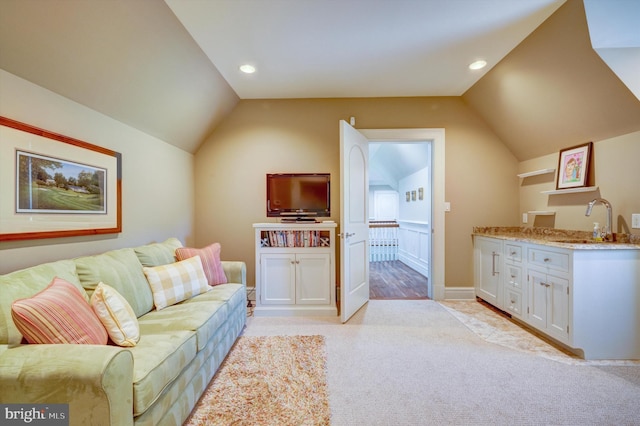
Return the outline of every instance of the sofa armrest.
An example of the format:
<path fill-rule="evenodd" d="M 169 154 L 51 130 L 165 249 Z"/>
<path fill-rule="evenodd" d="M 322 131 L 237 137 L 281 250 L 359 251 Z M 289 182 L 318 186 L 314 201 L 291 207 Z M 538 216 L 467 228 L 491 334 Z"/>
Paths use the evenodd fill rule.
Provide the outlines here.
<path fill-rule="evenodd" d="M 0 403 L 41 404 L 69 404 L 69 424 L 74 425 L 103 424 L 118 425 L 133 425 L 133 356 L 128 350 L 114 346 L 63 344 L 52 345 L 46 344 L 32 344 L 8 348 L 4 346 L 0 351 Z"/>
<path fill-rule="evenodd" d="M 244 284 L 246 287 L 246 266 L 245 262 L 241 261 L 221 261 L 222 266 L 226 277 L 229 283 Z"/>

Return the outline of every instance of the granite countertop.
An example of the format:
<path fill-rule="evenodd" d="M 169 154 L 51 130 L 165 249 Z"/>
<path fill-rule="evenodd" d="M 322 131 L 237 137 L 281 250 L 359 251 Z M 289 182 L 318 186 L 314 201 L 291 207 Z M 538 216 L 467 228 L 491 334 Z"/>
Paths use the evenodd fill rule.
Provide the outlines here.
<path fill-rule="evenodd" d="M 591 233 L 585 231 L 565 230 L 550 228 L 514 227 L 473 227 L 473 235 L 494 237 L 508 240 L 534 243 L 563 248 L 587 250 L 600 250 L 604 249 L 608 250 L 633 249 L 640 250 L 640 235 L 630 234 L 614 234 L 614 241 L 609 241 L 597 242 L 592 240 Z"/>

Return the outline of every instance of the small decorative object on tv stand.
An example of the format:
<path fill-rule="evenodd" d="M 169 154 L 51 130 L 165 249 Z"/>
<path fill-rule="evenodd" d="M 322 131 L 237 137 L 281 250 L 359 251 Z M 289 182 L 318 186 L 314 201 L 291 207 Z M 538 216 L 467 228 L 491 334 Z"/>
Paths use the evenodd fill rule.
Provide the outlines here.
<path fill-rule="evenodd" d="M 335 264 L 335 233 L 336 223 L 258 223 L 253 225 L 255 233 L 256 277 L 256 306 L 254 316 L 337 316 Z"/>

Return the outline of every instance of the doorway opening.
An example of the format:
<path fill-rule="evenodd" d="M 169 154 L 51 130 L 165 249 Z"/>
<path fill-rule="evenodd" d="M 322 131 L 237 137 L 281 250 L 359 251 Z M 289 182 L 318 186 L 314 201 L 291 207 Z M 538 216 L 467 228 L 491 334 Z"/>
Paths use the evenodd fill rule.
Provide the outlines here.
<path fill-rule="evenodd" d="M 388 140 L 390 141 L 369 143 L 369 276 L 370 299 L 428 299 L 430 261 L 431 257 L 432 168 L 431 141 L 416 141 L 404 142 Z"/>

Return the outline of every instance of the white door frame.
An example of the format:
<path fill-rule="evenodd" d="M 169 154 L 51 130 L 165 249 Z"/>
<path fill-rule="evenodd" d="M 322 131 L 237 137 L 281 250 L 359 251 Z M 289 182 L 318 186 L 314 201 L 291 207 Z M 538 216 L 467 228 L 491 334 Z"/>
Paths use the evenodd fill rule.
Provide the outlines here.
<path fill-rule="evenodd" d="M 434 300 L 444 300 L 445 296 L 445 128 L 430 129 L 426 128 L 409 129 L 356 129 L 372 142 L 432 142 L 432 219 L 431 227 L 432 231 L 430 256 L 431 256 L 428 281 L 428 296 Z"/>

